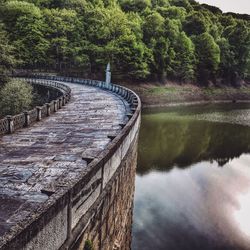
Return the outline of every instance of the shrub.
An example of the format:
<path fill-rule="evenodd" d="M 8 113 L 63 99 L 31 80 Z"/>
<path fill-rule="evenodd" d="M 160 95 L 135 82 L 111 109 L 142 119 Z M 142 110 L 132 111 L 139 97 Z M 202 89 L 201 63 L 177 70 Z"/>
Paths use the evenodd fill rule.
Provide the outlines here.
<path fill-rule="evenodd" d="M 92 241 L 88 240 L 85 241 L 84 250 L 94 250 Z"/>
<path fill-rule="evenodd" d="M 26 109 L 28 109 L 32 102 L 32 86 L 25 82 L 20 80 L 10 80 L 9 82 L 4 85 L 0 92 L 0 112 L 2 116 L 5 115 L 12 115 L 17 114 L 25 110 Z"/>

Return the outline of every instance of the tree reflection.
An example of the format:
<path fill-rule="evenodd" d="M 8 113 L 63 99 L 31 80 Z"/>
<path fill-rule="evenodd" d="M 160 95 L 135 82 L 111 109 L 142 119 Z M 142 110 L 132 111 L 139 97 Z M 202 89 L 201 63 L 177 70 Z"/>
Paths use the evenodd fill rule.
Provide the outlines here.
<path fill-rule="evenodd" d="M 240 130 L 238 125 L 220 123 L 216 123 L 205 121 L 200 121 L 190 118 L 180 116 L 175 113 L 170 114 L 166 113 L 159 113 L 155 114 L 148 114 L 143 116 L 140 135 L 138 173 L 143 174 L 153 169 L 164 171 L 168 171 L 174 167 L 185 168 L 195 163 L 202 161 L 215 161 L 222 167 L 231 160 L 242 155 L 240 154 L 250 152 L 250 128 L 241 126 Z"/>

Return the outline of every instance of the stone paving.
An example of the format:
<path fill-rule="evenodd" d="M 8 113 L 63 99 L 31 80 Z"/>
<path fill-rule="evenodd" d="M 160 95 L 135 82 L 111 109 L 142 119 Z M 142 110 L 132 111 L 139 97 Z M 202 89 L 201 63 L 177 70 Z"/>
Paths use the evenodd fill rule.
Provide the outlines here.
<path fill-rule="evenodd" d="M 16 225 L 20 219 L 25 218 L 32 211 L 48 198 L 50 192 L 61 186 L 66 185 L 85 169 L 87 164 L 86 159 L 96 157 L 107 145 L 110 142 L 109 135 L 115 136 L 121 129 L 120 124 L 126 123 L 128 119 L 126 115 L 129 111 L 129 105 L 116 94 L 96 88 L 82 85 L 72 84 L 68 84 L 72 89 L 72 97 L 70 102 L 56 113 L 49 117 L 27 128 L 22 129 L 11 135 L 7 135 L 0 137 L 0 237 L 10 229 L 12 225 Z"/>

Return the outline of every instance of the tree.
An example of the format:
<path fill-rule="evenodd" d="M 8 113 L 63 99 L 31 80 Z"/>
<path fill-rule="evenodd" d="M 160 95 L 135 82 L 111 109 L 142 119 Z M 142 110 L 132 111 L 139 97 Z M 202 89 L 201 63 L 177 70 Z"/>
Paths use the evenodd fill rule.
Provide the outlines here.
<path fill-rule="evenodd" d="M 180 81 L 185 82 L 193 82 L 196 78 L 196 72 L 195 74 L 196 68 L 195 47 L 191 39 L 186 36 L 185 32 L 181 32 L 178 37 L 176 41 L 174 49 L 175 49 L 175 57 L 172 63 L 173 65 L 172 67 L 174 71 L 173 73 L 175 78 L 176 78 Z"/>
<path fill-rule="evenodd" d="M 171 5 L 179 7 L 183 7 L 189 12 L 193 10 L 193 8 L 191 4 L 193 2 L 194 5 L 195 4 L 197 3 L 195 2 L 192 1 L 194 0 L 169 0 L 169 1 Z"/>
<path fill-rule="evenodd" d="M 249 79 L 250 51 L 250 19 L 249 15 L 223 14 L 220 9 L 207 5 L 202 5 L 194 0 L 1 0 L 0 19 L 5 28 L 0 28 L 0 71 L 4 72 L 12 66 L 14 61 L 13 55 L 18 61 L 17 66 L 24 68 L 51 69 L 65 74 L 82 73 L 88 77 L 103 77 L 103 71 L 108 61 L 112 64 L 113 77 L 148 79 L 158 79 L 162 80 L 169 78 L 174 81 L 202 81 L 207 82 L 213 80 L 217 77 L 225 78 L 225 82 L 234 82 L 236 77 L 243 80 Z"/>
<path fill-rule="evenodd" d="M 151 3 L 153 8 L 164 7 L 169 7 L 170 5 L 169 0 L 151 0 Z"/>
<path fill-rule="evenodd" d="M 196 50 L 196 56 L 198 60 L 197 70 L 198 76 L 198 80 L 202 83 L 207 83 L 207 81 L 214 78 L 218 69 L 218 68 L 220 61 L 220 49 L 218 45 L 216 43 L 213 38 L 209 33 L 206 32 L 193 38 Z"/>
<path fill-rule="evenodd" d="M 146 43 L 150 43 L 151 38 L 154 38 L 165 35 L 164 34 L 164 25 L 165 19 L 157 12 L 152 12 L 152 13 L 146 16 L 144 20 L 143 30 L 144 34 L 144 40 Z"/>
<path fill-rule="evenodd" d="M 1 115 L 12 115 L 17 114 L 25 110 L 26 109 L 28 109 L 32 102 L 32 86 L 27 83 L 23 81 L 17 80 L 12 80 L 7 83 L 3 87 L 0 92 L 1 100 L 0 98 Z"/>
<path fill-rule="evenodd" d="M 144 37 L 144 41 L 148 47 L 150 49 L 153 56 L 153 60 L 151 62 L 151 74 L 156 76 L 160 81 L 163 81 L 166 76 L 167 67 L 166 66 L 168 57 L 169 47 L 169 40 L 165 38 L 165 26 L 164 28 L 165 21 L 163 17 L 158 13 L 157 12 L 153 12 L 147 16 L 146 17 L 144 21 L 143 29 Z"/>
<path fill-rule="evenodd" d="M 136 38 L 135 36 L 131 34 L 132 35 L 124 36 L 120 37 L 117 41 L 116 45 L 117 49 L 115 53 L 114 54 L 113 60 L 113 64 L 116 70 L 120 73 L 122 73 L 122 75 L 132 79 L 144 79 L 150 74 L 148 65 L 147 60 L 150 60 L 150 51 L 148 51 L 146 47 L 143 43 L 137 42 Z"/>
<path fill-rule="evenodd" d="M 231 50 L 234 55 L 234 59 L 230 62 L 232 65 L 231 69 L 238 74 L 243 78 L 244 78 L 246 73 L 249 69 L 248 68 L 250 57 L 250 30 L 249 25 L 243 21 L 239 21 L 235 24 L 237 25 L 227 27 L 224 32 L 225 37 L 227 37 L 230 47 Z"/>
<path fill-rule="evenodd" d="M 235 55 L 227 38 L 223 37 L 222 36 L 218 42 L 217 42 L 220 48 L 220 58 L 221 56 L 219 70 L 220 76 L 224 78 L 228 83 L 231 83 L 231 75 L 233 71 L 234 65 L 236 64 L 235 59 Z"/>
<path fill-rule="evenodd" d="M 181 21 L 182 23 L 185 20 L 187 13 L 185 9 L 186 8 L 180 7 L 173 6 L 169 7 L 158 7 L 157 10 L 164 18 L 177 19 Z"/>
<path fill-rule="evenodd" d="M 203 33 L 208 31 L 208 24 L 204 16 L 201 12 L 191 12 L 187 17 L 184 23 L 184 30 L 189 36 L 194 35 L 198 35 L 203 34 Z"/>
<path fill-rule="evenodd" d="M 14 51 L 13 47 L 9 44 L 9 42 L 7 38 L 7 34 L 3 27 L 3 24 L 0 23 L 0 87 L 2 83 L 6 81 L 6 75 L 14 66 L 16 62 L 16 61 L 14 57 Z"/>
<path fill-rule="evenodd" d="M 126 12 L 132 11 L 136 12 L 140 12 L 144 11 L 147 7 L 151 7 L 151 1 L 149 0 L 120 0 L 120 4 L 122 9 Z"/>
<path fill-rule="evenodd" d="M 174 51 L 170 48 L 170 44 L 169 40 L 162 38 L 164 37 L 160 37 L 156 40 L 152 40 L 153 47 L 153 51 L 154 59 L 153 69 L 152 73 L 156 73 L 158 80 L 163 81 L 164 81 L 167 76 L 167 73 L 170 72 L 169 66 L 172 58 L 174 57 Z"/>
<path fill-rule="evenodd" d="M 15 50 L 16 58 L 19 59 L 23 67 L 36 67 L 40 66 L 40 64 L 44 65 L 46 61 L 47 56 L 46 55 L 48 47 L 48 41 L 44 37 L 44 24 L 42 19 L 42 15 L 40 9 L 33 4 L 21 1 L 7 1 L 1 9 L 0 13 L 4 22 L 6 26 L 6 30 L 9 32 L 10 36 L 9 36 Z"/>
<path fill-rule="evenodd" d="M 46 65 L 47 55 L 46 57 L 49 46 L 49 42 L 45 38 L 45 31 L 43 22 L 40 18 L 35 20 L 26 16 L 22 16 L 18 18 L 16 25 L 16 32 L 17 40 L 13 41 L 13 45 L 16 49 L 19 56 L 23 63 L 21 64 L 25 67 L 38 68 Z"/>
<path fill-rule="evenodd" d="M 78 18 L 77 14 L 74 10 L 58 9 L 44 9 L 44 16 L 46 24 L 46 37 L 50 42 L 48 51 L 50 56 L 49 61 L 53 66 L 56 70 L 60 71 L 68 69 L 72 67 L 72 65 L 78 62 L 83 60 L 79 58 L 81 44 L 84 42 L 81 38 L 81 31 L 80 22 Z"/>
<path fill-rule="evenodd" d="M 210 11 L 214 14 L 219 14 L 219 15 L 223 13 L 222 10 L 214 6 L 211 6 L 207 4 L 202 4 L 201 7 Z"/>
<path fill-rule="evenodd" d="M 145 78 L 149 74 L 148 63 L 149 51 L 141 40 L 142 38 L 140 24 L 141 26 L 141 19 L 136 15 L 131 13 L 127 14 L 122 11 L 118 6 L 113 6 L 108 9 L 101 7 L 86 9 L 84 24 L 86 32 L 86 39 L 90 41 L 85 49 L 85 52 L 88 56 L 90 64 L 90 73 L 97 73 L 103 70 L 108 61 L 111 63 L 115 75 L 121 77 L 133 77 L 137 79 Z"/>

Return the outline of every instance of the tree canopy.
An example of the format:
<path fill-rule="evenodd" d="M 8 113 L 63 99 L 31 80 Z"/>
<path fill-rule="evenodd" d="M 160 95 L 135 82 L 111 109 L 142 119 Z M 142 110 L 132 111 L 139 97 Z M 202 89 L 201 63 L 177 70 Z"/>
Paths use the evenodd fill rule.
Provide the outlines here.
<path fill-rule="evenodd" d="M 169 79 L 184 83 L 192 83 L 205 84 L 223 79 L 224 84 L 234 84 L 239 79 L 246 81 L 250 81 L 250 19 L 248 15 L 225 14 L 218 8 L 204 4 L 199 4 L 193 0 L 59 0 L 3 0 L 0 5 L 0 74 L 14 66 L 14 62 L 18 62 L 18 68 L 51 70 L 67 74 L 82 73 L 91 77 L 100 77 L 104 70 L 107 62 L 111 63 L 114 78 L 148 80 L 162 80 Z"/>
<path fill-rule="evenodd" d="M 9 42 L 7 36 L 7 32 L 6 32 L 2 23 L 0 23 L 0 85 L 6 81 L 6 74 L 7 74 L 9 70 L 13 68 L 16 62 L 14 55 L 14 49 Z"/>

